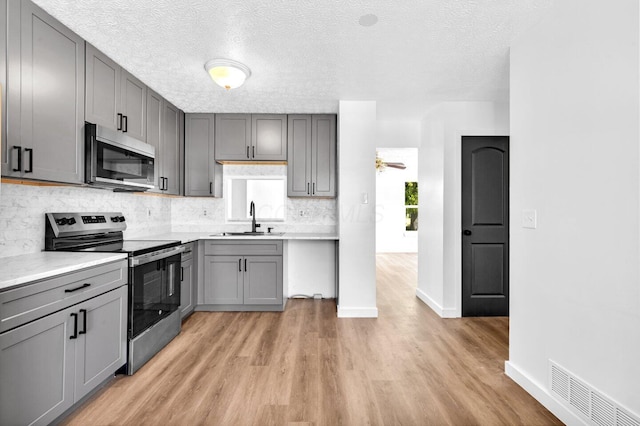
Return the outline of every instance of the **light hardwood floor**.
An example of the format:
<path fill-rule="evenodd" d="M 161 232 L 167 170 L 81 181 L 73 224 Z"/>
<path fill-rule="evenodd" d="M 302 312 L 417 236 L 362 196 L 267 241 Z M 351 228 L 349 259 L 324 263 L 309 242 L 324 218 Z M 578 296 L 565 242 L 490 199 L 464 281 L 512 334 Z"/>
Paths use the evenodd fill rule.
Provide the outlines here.
<path fill-rule="evenodd" d="M 441 319 L 415 297 L 416 277 L 416 256 L 411 254 L 378 254 L 377 278 L 379 319 L 337 319 L 334 300 L 290 300 L 284 313 L 195 313 L 184 322 L 182 333 L 133 377 L 119 376 L 65 421 L 70 425 L 340 425 L 544 425 L 561 424 L 556 418 L 504 374 L 504 362 L 508 357 L 508 318 Z"/>

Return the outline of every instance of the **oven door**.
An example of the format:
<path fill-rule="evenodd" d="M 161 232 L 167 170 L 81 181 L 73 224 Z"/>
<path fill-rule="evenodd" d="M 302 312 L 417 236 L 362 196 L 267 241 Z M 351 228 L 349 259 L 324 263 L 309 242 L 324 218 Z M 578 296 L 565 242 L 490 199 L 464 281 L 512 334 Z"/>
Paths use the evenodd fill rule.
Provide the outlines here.
<path fill-rule="evenodd" d="M 178 309 L 180 302 L 180 277 L 181 255 L 178 253 L 159 260 L 154 260 L 130 268 L 129 272 L 130 278 L 129 290 L 130 294 L 129 336 L 130 340 L 141 333 Z"/>

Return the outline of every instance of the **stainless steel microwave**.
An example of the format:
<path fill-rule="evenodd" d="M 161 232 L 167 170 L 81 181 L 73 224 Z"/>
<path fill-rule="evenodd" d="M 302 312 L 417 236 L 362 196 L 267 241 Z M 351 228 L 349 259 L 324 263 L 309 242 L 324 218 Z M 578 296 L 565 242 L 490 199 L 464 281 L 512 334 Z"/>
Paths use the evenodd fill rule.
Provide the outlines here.
<path fill-rule="evenodd" d="M 142 192 L 154 187 L 154 170 L 155 150 L 153 146 L 122 133 L 93 123 L 85 122 L 85 182 L 95 187 L 108 188 L 118 191 L 125 191 Z"/>

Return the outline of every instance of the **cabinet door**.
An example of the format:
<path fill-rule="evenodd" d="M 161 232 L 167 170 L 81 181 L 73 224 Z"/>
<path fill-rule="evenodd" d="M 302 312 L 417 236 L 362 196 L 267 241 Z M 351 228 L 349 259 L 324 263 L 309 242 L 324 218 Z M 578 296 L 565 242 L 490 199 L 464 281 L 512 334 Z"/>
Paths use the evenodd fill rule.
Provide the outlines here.
<path fill-rule="evenodd" d="M 179 161 L 180 157 L 180 138 L 179 134 L 180 126 L 180 117 L 181 111 L 164 99 L 163 104 L 164 113 L 163 114 L 163 129 L 161 141 L 161 158 L 158 158 L 162 165 L 162 176 L 164 179 L 164 192 L 169 194 L 180 195 L 180 179 L 179 175 L 180 167 Z"/>
<path fill-rule="evenodd" d="M 158 183 L 158 178 L 162 172 L 160 162 L 156 160 L 162 157 L 161 146 L 162 124 L 163 109 L 162 108 L 163 98 L 151 89 L 147 89 L 146 112 L 146 142 L 155 147 L 155 155 L 156 157 L 154 175 L 154 182 L 155 188 L 151 191 L 156 192 L 161 192 Z"/>
<path fill-rule="evenodd" d="M 121 68 L 121 100 L 120 111 L 123 115 L 122 131 L 132 137 L 142 141 L 146 141 L 146 129 L 145 125 L 146 117 L 146 100 L 147 102 L 146 92 L 147 88 L 141 81 L 125 70 Z"/>
<path fill-rule="evenodd" d="M 84 145 L 83 133 L 84 119 L 84 66 L 85 62 L 84 40 L 30 1 L 9 3 L 9 45 L 20 45 L 19 56 L 11 56 L 8 64 L 10 68 L 16 67 L 20 68 L 20 77 L 16 80 L 9 78 L 8 82 L 13 95 L 20 95 L 9 98 L 8 111 L 19 111 L 19 139 L 8 143 L 22 146 L 22 164 L 10 168 L 22 168 L 22 177 L 54 181 L 77 183 L 82 181 L 82 157 Z M 14 114 L 9 120 L 18 119 Z M 15 103 L 19 98 L 19 106 Z"/>
<path fill-rule="evenodd" d="M 8 173 L 8 151 L 6 123 L 6 107 L 7 85 L 6 87 L 7 75 L 7 0 L 0 0 L 0 96 L 1 100 L 0 109 L 0 169 L 3 176 L 6 169 Z"/>
<path fill-rule="evenodd" d="M 246 161 L 250 159 L 251 131 L 251 114 L 216 114 L 215 119 L 215 156 L 216 160 L 238 161 Z"/>
<path fill-rule="evenodd" d="M 195 295 L 194 290 L 195 288 L 193 284 L 194 276 L 193 259 L 182 261 L 181 266 L 181 301 L 180 306 L 181 318 L 183 318 L 194 309 L 195 303 Z"/>
<path fill-rule="evenodd" d="M 329 197 L 335 197 L 336 193 L 336 115 L 313 115 L 312 118 L 312 180 L 311 194 L 314 196 Z"/>
<path fill-rule="evenodd" d="M 252 160 L 286 161 L 287 157 L 287 115 L 254 114 L 252 117 L 252 125 L 251 129 L 252 135 L 250 156 Z"/>
<path fill-rule="evenodd" d="M 245 256 L 246 265 L 246 269 L 244 277 L 244 304 L 282 304 L 283 298 L 283 271 L 283 263 L 282 256 Z"/>
<path fill-rule="evenodd" d="M 204 304 L 243 304 L 243 283 L 244 265 L 242 257 L 238 256 L 204 256 L 205 261 L 204 270 L 204 289 L 203 300 Z"/>
<path fill-rule="evenodd" d="M 78 313 L 78 325 L 79 335 L 76 341 L 76 355 L 75 400 L 76 402 L 110 376 L 126 363 L 127 345 L 127 285 L 119 288 L 87 301 L 73 307 L 74 311 Z"/>
<path fill-rule="evenodd" d="M 288 152 L 287 175 L 287 192 L 289 197 L 311 196 L 311 137 L 312 121 L 310 115 L 289 115 L 288 120 Z"/>
<path fill-rule="evenodd" d="M 214 114 L 187 114 L 185 128 L 185 195 L 190 196 L 221 196 L 222 191 L 222 177 L 219 171 L 222 167 L 215 162 L 214 155 Z"/>
<path fill-rule="evenodd" d="M 86 43 L 86 86 L 85 109 L 85 120 L 89 122 L 107 127 L 116 130 L 121 130 L 121 124 L 118 116 L 119 110 L 121 92 L 120 87 L 121 67 L 107 56 L 88 43 Z"/>
<path fill-rule="evenodd" d="M 74 328 L 74 319 L 70 315 L 72 308 L 68 308 L 7 332 L 0 334 L 0 375 L 2 382 L 0 389 L 0 425 L 17 424 L 48 424 L 73 405 L 74 399 L 73 380 L 75 360 L 74 356 L 75 340 L 71 340 Z"/>

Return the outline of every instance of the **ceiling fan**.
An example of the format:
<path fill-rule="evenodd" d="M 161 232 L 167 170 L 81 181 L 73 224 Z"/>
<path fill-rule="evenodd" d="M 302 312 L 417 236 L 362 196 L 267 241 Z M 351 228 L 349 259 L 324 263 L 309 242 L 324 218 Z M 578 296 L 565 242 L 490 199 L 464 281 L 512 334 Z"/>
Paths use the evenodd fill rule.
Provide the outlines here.
<path fill-rule="evenodd" d="M 379 153 L 376 153 L 376 170 L 380 172 L 384 171 L 387 167 L 394 168 L 402 170 L 406 169 L 406 167 L 404 163 L 400 162 L 385 162 L 379 155 Z"/>

